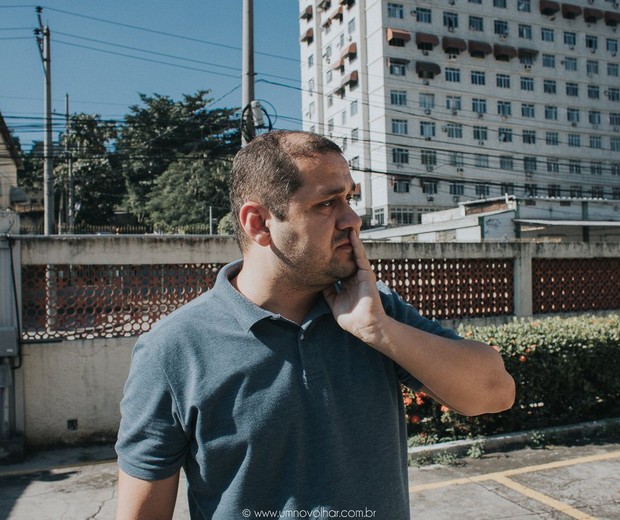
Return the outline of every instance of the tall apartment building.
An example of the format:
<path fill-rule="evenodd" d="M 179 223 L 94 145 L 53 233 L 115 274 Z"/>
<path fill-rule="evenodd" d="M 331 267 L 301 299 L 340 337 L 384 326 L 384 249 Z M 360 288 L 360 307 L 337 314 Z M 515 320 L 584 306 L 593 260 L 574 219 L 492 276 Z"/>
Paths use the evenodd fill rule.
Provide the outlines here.
<path fill-rule="evenodd" d="M 303 128 L 330 136 L 343 147 L 360 190 L 353 206 L 369 225 L 418 223 L 422 213 L 452 207 L 460 201 L 504 195 L 562 197 L 565 205 L 582 198 L 620 199 L 620 82 L 618 49 L 620 14 L 617 0 L 576 0 L 579 4 L 542 0 L 300 0 L 300 32 Z"/>

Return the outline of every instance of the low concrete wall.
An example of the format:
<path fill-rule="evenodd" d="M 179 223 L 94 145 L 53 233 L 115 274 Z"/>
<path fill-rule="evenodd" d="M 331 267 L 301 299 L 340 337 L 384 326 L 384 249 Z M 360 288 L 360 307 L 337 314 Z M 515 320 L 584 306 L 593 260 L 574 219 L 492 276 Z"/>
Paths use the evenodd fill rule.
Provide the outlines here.
<path fill-rule="evenodd" d="M 24 421 L 24 434 L 28 445 L 37 446 L 91 442 L 100 439 L 112 439 L 116 434 L 120 418 L 119 406 L 124 384 L 128 374 L 132 347 L 137 338 L 112 338 L 108 339 L 64 341 L 53 343 L 23 344 L 23 365 L 20 372 L 23 389 Z"/>

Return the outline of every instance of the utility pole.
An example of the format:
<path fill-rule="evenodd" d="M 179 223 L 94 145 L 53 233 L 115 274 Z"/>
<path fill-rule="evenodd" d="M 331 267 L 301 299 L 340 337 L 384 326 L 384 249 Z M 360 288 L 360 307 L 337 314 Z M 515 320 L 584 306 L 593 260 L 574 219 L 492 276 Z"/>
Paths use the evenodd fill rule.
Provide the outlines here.
<path fill-rule="evenodd" d="M 65 101 L 66 115 L 66 125 L 65 148 L 67 163 L 67 176 L 68 192 L 67 210 L 68 230 L 69 234 L 73 234 L 74 230 L 74 190 L 72 164 L 72 151 L 69 145 L 71 131 L 69 109 L 69 96 L 67 92 Z"/>
<path fill-rule="evenodd" d="M 243 0 L 242 44 L 242 114 L 241 129 L 242 147 L 248 144 L 255 135 L 254 123 L 251 104 L 254 99 L 254 40 L 253 17 L 253 0 Z"/>
<path fill-rule="evenodd" d="M 49 235 L 53 234 L 54 224 L 54 190 L 53 167 L 52 122 L 51 116 L 52 112 L 51 79 L 51 37 L 49 27 L 43 24 L 41 15 L 42 11 L 42 7 L 36 7 L 36 11 L 38 16 L 39 28 L 35 29 L 35 33 L 42 61 L 44 72 L 44 113 L 45 129 L 44 152 L 44 234 Z"/>

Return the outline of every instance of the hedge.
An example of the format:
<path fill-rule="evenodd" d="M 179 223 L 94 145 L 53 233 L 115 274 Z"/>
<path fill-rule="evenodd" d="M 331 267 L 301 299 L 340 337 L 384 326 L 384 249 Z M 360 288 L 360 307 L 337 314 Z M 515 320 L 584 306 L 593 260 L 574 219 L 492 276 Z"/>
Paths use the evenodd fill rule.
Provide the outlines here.
<path fill-rule="evenodd" d="M 582 316 L 566 318 L 555 317 L 532 321 L 516 320 L 505 325 L 480 327 L 462 326 L 457 330 L 463 337 L 480 340 L 497 347 L 503 358 L 508 371 L 515 379 L 517 391 L 515 405 L 507 412 L 466 418 L 449 410 L 419 392 L 414 394 L 403 389 L 411 444 L 467 438 L 576 423 L 584 421 L 620 416 L 620 315 L 612 314 L 607 316 Z"/>

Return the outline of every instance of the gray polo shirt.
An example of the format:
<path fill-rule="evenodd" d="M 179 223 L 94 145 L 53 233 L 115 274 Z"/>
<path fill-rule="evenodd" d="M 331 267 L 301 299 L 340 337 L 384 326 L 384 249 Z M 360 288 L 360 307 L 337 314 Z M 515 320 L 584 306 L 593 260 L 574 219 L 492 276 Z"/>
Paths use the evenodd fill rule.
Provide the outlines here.
<path fill-rule="evenodd" d="M 228 279 L 241 268 L 238 262 L 221 269 L 214 288 L 162 320 L 136 343 L 121 408 L 122 418 L 117 445 L 118 463 L 123 472 L 140 479 L 155 480 L 171 476 L 183 466 L 187 477 L 191 517 L 195 520 L 270 517 L 263 512 L 290 512 L 290 518 L 339 518 L 351 511 L 366 512 L 364 518 L 397 520 L 409 518 L 406 428 L 400 381 L 416 389 L 420 384 L 396 364 L 339 327 L 325 301 L 321 298 L 301 326 L 255 305 L 234 289 Z M 393 292 L 380 283 L 380 294 L 387 312 L 396 319 L 430 332 L 456 339 L 458 335 L 421 316 Z"/>

